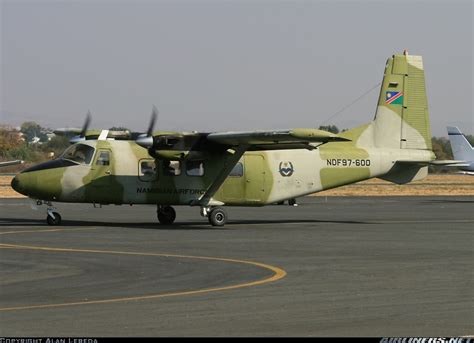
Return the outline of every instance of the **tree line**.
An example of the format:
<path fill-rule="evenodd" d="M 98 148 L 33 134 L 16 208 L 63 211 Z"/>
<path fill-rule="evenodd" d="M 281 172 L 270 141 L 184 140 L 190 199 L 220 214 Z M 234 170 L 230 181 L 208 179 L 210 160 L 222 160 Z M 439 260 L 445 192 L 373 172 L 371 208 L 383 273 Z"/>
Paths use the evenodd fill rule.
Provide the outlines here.
<path fill-rule="evenodd" d="M 45 128 L 34 122 L 24 122 L 21 126 L 19 131 L 13 128 L 6 126 L 0 126 L 0 161 L 16 160 L 18 159 L 23 160 L 28 164 L 38 163 L 59 156 L 69 145 L 69 138 L 65 136 L 60 136 L 52 134 L 52 130 Z M 445 160 L 453 159 L 452 152 L 448 137 L 432 137 L 432 142 L 433 150 L 438 159 Z M 341 131 L 336 125 L 327 125 L 325 126 L 320 126 L 319 129 L 338 134 Z M 18 170 L 19 166 L 13 166 L 2 169 L 2 173 L 11 170 Z M 465 135 L 471 145 L 474 145 L 474 135 Z M 120 127 L 121 130 L 127 130 L 123 127 Z M 113 129 L 118 129 L 118 127 L 114 127 Z"/>
<path fill-rule="evenodd" d="M 22 160 L 28 163 L 38 163 L 49 159 L 60 154 L 69 146 L 69 142 L 68 138 L 60 136 L 52 135 L 48 137 L 47 132 L 50 131 L 33 122 L 24 122 L 19 131 L 13 128 L 5 126 L 0 127 L 0 160 L 4 161 L 13 160 Z"/>

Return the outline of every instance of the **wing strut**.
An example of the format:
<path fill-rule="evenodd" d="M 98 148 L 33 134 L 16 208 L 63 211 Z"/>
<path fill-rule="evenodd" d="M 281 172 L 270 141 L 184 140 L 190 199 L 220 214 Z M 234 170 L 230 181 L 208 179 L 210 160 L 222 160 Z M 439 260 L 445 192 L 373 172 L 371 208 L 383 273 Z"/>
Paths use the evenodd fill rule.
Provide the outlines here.
<path fill-rule="evenodd" d="M 205 194 L 199 199 L 192 202 L 190 206 L 208 206 L 213 204 L 212 197 L 219 189 L 226 179 L 229 174 L 242 156 L 248 148 L 248 145 L 240 145 L 235 148 L 234 152 L 227 160 L 222 170 L 217 176 L 214 181 L 207 190 Z M 220 204 L 215 205 L 222 205 L 222 203 L 218 203 Z"/>

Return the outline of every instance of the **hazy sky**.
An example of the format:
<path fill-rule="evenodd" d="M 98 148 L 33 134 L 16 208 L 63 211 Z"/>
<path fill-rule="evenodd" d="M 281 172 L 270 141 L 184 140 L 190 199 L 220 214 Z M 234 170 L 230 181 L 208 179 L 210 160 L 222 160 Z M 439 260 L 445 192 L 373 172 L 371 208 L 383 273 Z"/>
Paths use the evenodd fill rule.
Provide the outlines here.
<path fill-rule="evenodd" d="M 1 1 L 1 72 L 0 123 L 16 125 L 30 119 L 49 127 L 81 127 L 86 111 L 91 110 L 93 117 L 92 127 L 99 128 L 122 125 L 137 130 L 146 130 L 153 103 L 161 110 L 157 129 L 213 131 L 303 127 L 317 127 L 333 114 L 381 81 L 386 58 L 407 48 L 410 54 L 423 54 L 433 135 L 446 136 L 445 125 L 457 125 L 467 133 L 474 133 L 473 88 L 473 3 L 467 1 L 173 1 Z M 373 117 L 378 93 L 378 88 L 329 122 L 344 129 L 370 121 Z"/>

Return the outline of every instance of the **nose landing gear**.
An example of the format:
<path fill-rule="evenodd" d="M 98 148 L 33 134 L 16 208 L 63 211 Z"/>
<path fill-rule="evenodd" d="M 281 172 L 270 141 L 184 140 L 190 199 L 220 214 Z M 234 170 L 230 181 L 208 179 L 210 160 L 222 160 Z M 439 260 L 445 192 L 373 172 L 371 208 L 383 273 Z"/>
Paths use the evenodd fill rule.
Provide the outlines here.
<path fill-rule="evenodd" d="M 51 202 L 46 202 L 44 203 L 48 206 L 47 209 L 47 215 L 46 220 L 49 226 L 56 226 L 61 224 L 61 218 L 60 213 L 56 212 L 56 208 L 53 206 Z M 42 204 L 41 200 L 37 200 L 37 205 L 41 205 Z"/>
<path fill-rule="evenodd" d="M 60 225 L 61 223 L 61 217 L 59 213 L 58 212 L 54 212 L 53 209 L 49 209 L 48 207 L 47 214 L 47 218 L 46 218 L 48 225 L 55 226 Z"/>
<path fill-rule="evenodd" d="M 36 205 L 39 206 L 43 205 L 43 204 L 47 205 L 47 210 L 46 208 L 47 215 L 46 220 L 47 224 L 51 226 L 55 226 L 60 225 L 62 220 L 60 215 L 57 211 L 56 213 L 56 208 L 54 207 L 50 201 L 48 201 L 36 200 Z"/>

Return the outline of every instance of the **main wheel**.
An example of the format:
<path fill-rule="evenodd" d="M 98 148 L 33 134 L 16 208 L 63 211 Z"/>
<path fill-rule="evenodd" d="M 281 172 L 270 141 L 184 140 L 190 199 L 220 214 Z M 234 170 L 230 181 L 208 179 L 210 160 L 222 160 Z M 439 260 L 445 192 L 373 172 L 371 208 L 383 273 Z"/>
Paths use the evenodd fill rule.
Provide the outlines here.
<path fill-rule="evenodd" d="M 55 212 L 52 212 L 53 216 L 54 214 L 54 219 L 49 215 L 48 214 L 46 219 L 48 224 L 49 225 L 53 226 L 60 225 L 61 221 L 61 217 L 59 213 Z"/>
<path fill-rule="evenodd" d="M 217 208 L 212 209 L 208 216 L 209 222 L 212 226 L 224 226 L 227 221 L 227 215 L 226 211 L 222 208 L 217 207 Z"/>
<path fill-rule="evenodd" d="M 175 221 L 176 217 L 176 212 L 173 207 L 169 206 L 165 206 L 160 208 L 159 208 L 157 212 L 157 216 L 160 223 L 164 225 L 169 225 L 173 223 Z"/>

